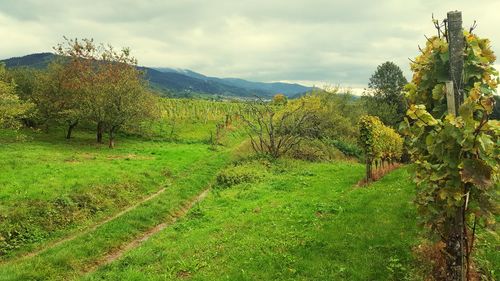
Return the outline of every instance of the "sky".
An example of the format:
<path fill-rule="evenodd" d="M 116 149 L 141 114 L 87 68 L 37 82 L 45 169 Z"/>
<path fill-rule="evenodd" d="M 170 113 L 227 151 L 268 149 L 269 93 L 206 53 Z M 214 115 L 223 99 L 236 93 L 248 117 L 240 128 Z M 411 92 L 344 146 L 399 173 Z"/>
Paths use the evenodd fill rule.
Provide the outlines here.
<path fill-rule="evenodd" d="M 406 77 L 410 79 L 409 59 L 418 55 L 418 45 L 425 45 L 425 35 L 431 36 L 436 33 L 432 23 L 432 14 L 437 19 L 445 19 L 447 11 L 459 10 L 463 13 L 464 27 L 469 27 L 477 19 L 476 34 L 491 39 L 494 52 L 500 55 L 500 0 L 381 0 L 377 1 L 333 0 L 255 0 L 247 1 L 225 0 L 155 0 L 149 1 L 59 0 L 0 0 L 0 59 L 40 52 L 52 51 L 52 47 L 63 41 L 63 36 L 71 38 L 92 38 L 97 42 L 108 43 L 117 48 L 128 46 L 141 65 L 156 67 L 169 67 L 190 69 L 210 76 L 223 77 L 234 77 L 263 82 L 282 81 L 320 86 L 324 85 L 350 87 L 355 93 L 363 90 L 378 65 L 386 61 L 392 61 L 401 67 Z"/>

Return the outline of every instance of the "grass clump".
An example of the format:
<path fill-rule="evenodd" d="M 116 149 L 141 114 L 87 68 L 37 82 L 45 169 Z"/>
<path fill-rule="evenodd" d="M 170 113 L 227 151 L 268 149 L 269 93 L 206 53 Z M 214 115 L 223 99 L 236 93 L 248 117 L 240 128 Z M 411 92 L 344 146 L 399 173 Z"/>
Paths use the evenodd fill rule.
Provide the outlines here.
<path fill-rule="evenodd" d="M 228 188 L 232 187 L 232 186 L 244 183 L 252 183 L 256 182 L 265 177 L 266 173 L 261 167 L 260 165 L 252 165 L 253 161 L 248 163 L 229 167 L 219 172 L 216 177 L 216 187 L 221 189 Z"/>
<path fill-rule="evenodd" d="M 294 147 L 289 151 L 288 151 L 286 155 L 294 159 L 303 160 L 311 162 L 331 161 L 336 160 L 345 159 L 346 157 L 341 151 L 334 146 L 328 144 L 318 139 L 303 140 L 298 146 Z"/>

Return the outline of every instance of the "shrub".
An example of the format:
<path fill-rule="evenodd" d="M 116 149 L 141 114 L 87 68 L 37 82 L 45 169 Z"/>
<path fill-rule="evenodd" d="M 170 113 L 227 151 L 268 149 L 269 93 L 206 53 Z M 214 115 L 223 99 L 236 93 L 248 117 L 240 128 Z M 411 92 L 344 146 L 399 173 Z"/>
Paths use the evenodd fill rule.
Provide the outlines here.
<path fill-rule="evenodd" d="M 363 148 L 365 153 L 366 167 L 366 181 L 370 181 L 376 178 L 372 167 L 375 163 L 375 168 L 383 167 L 388 163 L 391 167 L 394 162 L 399 161 L 401 158 L 403 150 L 403 138 L 391 128 L 384 125 L 378 117 L 366 115 L 361 118 L 358 125 L 359 127 L 359 143 Z"/>
<path fill-rule="evenodd" d="M 329 161 L 337 159 L 345 159 L 344 154 L 335 147 L 321 141 L 317 139 L 313 139 L 304 141 L 298 146 L 289 151 L 287 155 L 295 159 L 304 160 L 313 162 L 318 161 Z"/>
<path fill-rule="evenodd" d="M 216 181 L 217 187 L 222 188 L 228 188 L 235 185 L 242 183 L 254 182 L 264 177 L 264 172 L 249 164 L 250 165 L 246 165 L 236 166 L 230 167 L 223 170 L 217 174 Z"/>
<path fill-rule="evenodd" d="M 354 144 L 340 140 L 334 139 L 332 140 L 324 140 L 328 143 L 332 145 L 342 152 L 345 156 L 358 158 L 359 159 L 361 158 L 363 153 L 361 148 L 355 144 Z"/>

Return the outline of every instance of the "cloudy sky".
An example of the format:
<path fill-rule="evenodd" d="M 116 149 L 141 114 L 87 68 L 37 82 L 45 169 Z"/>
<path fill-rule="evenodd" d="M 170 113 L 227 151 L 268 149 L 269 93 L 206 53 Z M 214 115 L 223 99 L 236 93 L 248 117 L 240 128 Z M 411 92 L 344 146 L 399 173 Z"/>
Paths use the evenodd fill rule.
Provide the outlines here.
<path fill-rule="evenodd" d="M 382 0 L 378 1 L 332 0 L 255 0 L 247 1 L 225 0 L 138 0 L 134 1 L 70 0 L 56 1 L 44 0 L 0 0 L 0 58 L 26 55 L 30 53 L 51 51 L 51 47 L 62 41 L 64 37 L 93 38 L 98 42 L 109 43 L 116 47 L 130 47 L 141 65 L 186 68 L 208 75 L 222 77 L 236 77 L 259 81 L 291 81 L 320 86 L 326 84 L 357 88 L 365 87 L 370 76 L 381 62 L 391 60 L 400 66 L 407 77 L 411 77 L 408 58 L 417 56 L 417 46 L 425 44 L 424 35 L 435 34 L 431 20 L 432 13 L 437 18 L 444 18 L 449 10 L 462 10 L 464 17 L 464 26 L 470 26 L 474 20 L 478 21 L 477 34 L 490 38 L 496 53 L 500 53 L 500 0 Z"/>

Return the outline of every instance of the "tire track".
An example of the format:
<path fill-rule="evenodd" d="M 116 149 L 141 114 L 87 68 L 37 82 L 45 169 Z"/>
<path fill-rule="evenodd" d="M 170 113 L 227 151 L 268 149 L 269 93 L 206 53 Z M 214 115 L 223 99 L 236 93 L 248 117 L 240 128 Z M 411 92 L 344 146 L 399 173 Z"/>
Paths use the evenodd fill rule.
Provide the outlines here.
<path fill-rule="evenodd" d="M 129 212 L 134 210 L 141 205 L 148 202 L 157 197 L 166 191 L 166 188 L 163 188 L 158 191 L 144 198 L 138 202 L 103 220 L 97 223 L 86 229 L 82 230 L 58 240 L 51 242 L 49 242 L 37 249 L 33 251 L 25 253 L 11 259 L 7 259 L 3 261 L 0 260 L 0 265 L 11 263 L 15 263 L 23 260 L 35 257 L 49 250 L 67 242 L 69 242 L 79 237 L 94 231 L 105 224 L 122 216 Z M 189 174 L 198 163 L 206 161 L 206 159 L 199 159 L 194 162 L 188 168 L 177 175 L 174 175 L 174 179 L 181 178 L 186 175 Z M 175 184 L 175 182 L 171 184 Z"/>
<path fill-rule="evenodd" d="M 207 188 L 199 194 L 182 205 L 180 209 L 177 210 L 169 221 L 159 224 L 143 233 L 127 244 L 119 248 L 112 251 L 102 258 L 97 261 L 91 266 L 85 269 L 82 274 L 87 274 L 96 271 L 100 267 L 108 264 L 120 258 L 125 254 L 130 251 L 138 247 L 150 238 L 157 233 L 174 224 L 180 219 L 184 217 L 192 208 L 195 204 L 201 202 L 208 194 L 211 189 Z"/>
<path fill-rule="evenodd" d="M 20 256 L 0 263 L 2 264 L 20 261 L 24 259 L 32 258 L 44 252 L 49 250 L 62 244 L 73 240 L 81 236 L 89 233 L 94 231 L 101 226 L 135 209 L 139 206 L 155 198 L 164 192 L 165 192 L 166 188 L 163 188 L 158 191 L 142 199 L 134 204 L 107 218 L 94 225 L 82 231 L 79 231 L 62 239 L 49 243 L 41 248 L 31 252 L 26 253 Z"/>

